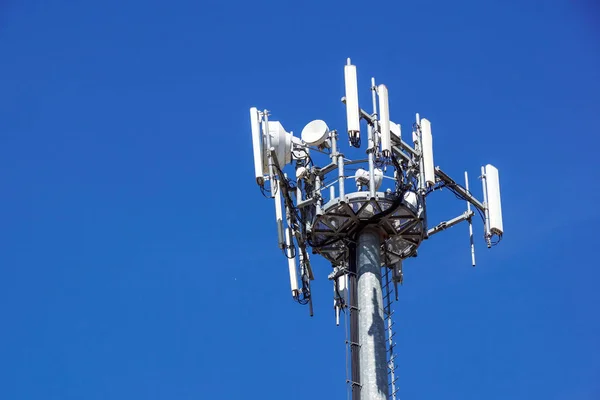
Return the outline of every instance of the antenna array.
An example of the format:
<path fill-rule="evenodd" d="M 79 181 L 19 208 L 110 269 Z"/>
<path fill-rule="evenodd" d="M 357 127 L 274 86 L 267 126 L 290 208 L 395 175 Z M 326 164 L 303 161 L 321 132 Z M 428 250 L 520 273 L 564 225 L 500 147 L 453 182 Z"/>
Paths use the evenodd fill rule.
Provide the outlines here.
<path fill-rule="evenodd" d="M 304 127 L 300 139 L 285 130 L 280 122 L 269 120 L 270 114 L 267 110 L 250 109 L 251 128 L 256 182 L 265 196 L 274 200 L 278 245 L 288 260 L 291 294 L 298 303 L 309 305 L 310 316 L 313 312 L 310 282 L 315 279 L 309 254 L 320 254 L 332 264 L 332 270 L 327 277 L 333 282 L 335 321 L 339 326 L 340 312 L 349 309 L 352 375 L 348 380 L 355 400 L 386 399 L 396 395 L 392 333 L 390 283 L 394 285 L 397 300 L 398 283 L 403 283 L 402 264 L 406 258 L 415 257 L 422 241 L 463 221 L 468 222 L 472 266 L 475 262 L 472 219 L 476 212 L 481 216 L 484 227 L 484 239 L 488 248 L 498 243 L 503 236 L 503 229 L 498 169 L 489 164 L 480 168 L 484 201 L 479 201 L 469 190 L 468 176 L 465 171 L 465 186 L 460 185 L 434 164 L 431 121 L 416 114 L 412 129 L 412 147 L 402 139 L 401 126 L 390 120 L 390 107 L 387 87 L 371 78 L 372 112 L 368 113 L 359 106 L 356 68 L 349 59 L 344 68 L 346 113 L 348 145 L 353 149 L 367 148 L 357 159 L 348 159 L 342 151 L 340 136 L 336 130 L 331 130 L 323 120 L 314 120 Z M 467 203 L 464 214 L 430 227 L 427 216 L 427 199 L 432 193 L 445 188 Z M 314 155 L 326 153 L 330 160 L 322 167 L 313 162 Z M 356 190 L 347 190 L 346 182 L 354 180 Z M 361 142 L 361 132 L 367 131 L 366 147 Z M 387 284 L 382 287 L 382 269 Z M 355 174 L 346 173 L 354 168 Z"/>

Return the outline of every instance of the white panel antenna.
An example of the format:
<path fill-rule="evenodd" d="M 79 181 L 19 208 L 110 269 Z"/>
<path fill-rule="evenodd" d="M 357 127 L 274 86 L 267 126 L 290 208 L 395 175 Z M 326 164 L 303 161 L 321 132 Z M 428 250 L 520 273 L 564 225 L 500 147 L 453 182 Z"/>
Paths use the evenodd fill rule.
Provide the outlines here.
<path fill-rule="evenodd" d="M 491 233 L 499 236 L 500 238 L 503 234 L 503 226 L 501 202 L 499 179 L 498 169 L 489 163 L 485 168 L 486 185 L 489 216 L 489 228 Z"/>
<path fill-rule="evenodd" d="M 431 186 L 435 184 L 435 174 L 433 154 L 432 134 L 431 129 L 431 122 L 423 117 L 420 121 L 421 131 L 421 143 L 423 160 L 424 168 L 424 177 L 426 184 Z"/>
<path fill-rule="evenodd" d="M 274 175 L 273 158 L 270 150 L 272 147 L 271 135 L 269 134 L 268 119 L 268 114 L 265 110 L 262 115 L 261 126 L 263 144 L 262 142 L 263 153 L 262 151 L 263 164 L 263 168 L 268 174 L 268 178 L 271 183 L 271 197 L 273 197 L 276 186 L 273 186 L 272 181 L 273 183 Z"/>
<path fill-rule="evenodd" d="M 292 233 L 290 228 L 286 228 L 286 233 L 285 237 L 286 243 L 286 255 L 288 259 L 288 264 L 292 296 L 296 296 L 298 293 L 298 287 L 297 268 L 296 259 L 295 255 L 293 251 L 293 246 Z"/>
<path fill-rule="evenodd" d="M 388 90 L 386 86 L 381 83 L 378 88 L 380 119 L 381 147 L 382 153 L 384 157 L 389 157 L 391 154 L 391 147 L 390 124 L 389 105 Z"/>
<path fill-rule="evenodd" d="M 347 127 L 350 138 L 358 141 L 360 137 L 360 120 L 358 96 L 358 88 L 356 67 L 351 64 L 350 58 L 348 58 L 347 63 L 344 68 L 345 84 L 346 112 L 347 110 Z"/>
<path fill-rule="evenodd" d="M 264 185 L 263 152 L 263 139 L 260 130 L 260 126 L 259 121 L 260 117 L 257 108 L 253 107 L 249 109 L 250 111 L 251 128 L 254 160 L 256 182 L 260 185 Z"/>
<path fill-rule="evenodd" d="M 279 248 L 284 249 L 284 231 L 283 218 L 282 203 L 281 192 L 280 188 L 277 188 L 274 199 L 275 201 L 276 220 L 277 226 L 278 238 L 278 242 Z M 276 180 L 270 184 L 276 185 L 277 180 Z"/>

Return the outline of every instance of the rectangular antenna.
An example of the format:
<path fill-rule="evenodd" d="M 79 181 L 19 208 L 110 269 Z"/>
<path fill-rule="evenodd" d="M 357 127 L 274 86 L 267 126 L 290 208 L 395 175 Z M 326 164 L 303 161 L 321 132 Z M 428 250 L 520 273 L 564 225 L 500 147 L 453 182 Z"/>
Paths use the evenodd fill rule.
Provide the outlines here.
<path fill-rule="evenodd" d="M 424 169 L 424 177 L 426 184 L 431 186 L 435 184 L 435 174 L 433 154 L 432 136 L 431 129 L 431 122 L 423 117 L 420 121 L 421 131 L 421 145 Z"/>
<path fill-rule="evenodd" d="M 259 113 L 256 107 L 252 107 L 250 110 L 250 114 L 252 137 L 253 151 L 254 155 L 255 175 L 256 181 L 261 187 L 264 183 L 263 158 L 263 142 L 260 130 L 259 119 Z"/>
<path fill-rule="evenodd" d="M 490 233 L 502 236 L 503 232 L 503 225 L 500 193 L 499 176 L 498 169 L 489 163 L 485 168 L 486 181 L 489 216 L 489 225 Z"/>
<path fill-rule="evenodd" d="M 277 186 L 276 191 L 274 196 L 276 216 L 277 229 L 278 235 L 278 242 L 279 248 L 284 249 L 284 237 L 283 216 L 281 198 L 281 189 Z M 278 179 L 274 179 L 271 183 L 271 185 L 278 185 Z"/>
<path fill-rule="evenodd" d="M 275 187 L 274 178 L 273 157 L 271 151 L 271 137 L 269 127 L 268 115 L 268 111 L 264 110 L 262 114 L 262 119 L 261 123 L 262 127 L 262 134 L 264 138 L 264 144 L 267 150 L 266 155 L 267 157 L 265 161 L 264 168 L 266 168 L 268 173 L 268 177 L 270 184 L 271 197 L 274 197 L 275 191 L 279 188 Z"/>
<path fill-rule="evenodd" d="M 382 153 L 384 157 L 389 157 L 391 153 L 390 119 L 389 110 L 389 103 L 388 90 L 386 86 L 381 83 L 378 87 L 379 105 L 380 119 L 381 147 Z"/>
<path fill-rule="evenodd" d="M 483 194 L 483 198 L 485 221 L 485 237 L 487 245 L 490 249 L 491 245 L 490 236 L 491 238 L 489 219 L 489 205 L 487 197 L 487 184 L 485 167 L 483 165 L 481 168 L 481 175 Z"/>
<path fill-rule="evenodd" d="M 358 139 L 360 134 L 360 120 L 358 96 L 357 77 L 356 67 L 350 63 L 352 62 L 348 57 L 347 64 L 344 68 L 345 86 L 345 92 L 347 116 L 347 126 L 349 135 Z"/>
<path fill-rule="evenodd" d="M 292 232 L 291 232 L 290 228 L 286 228 L 286 253 L 288 260 L 288 264 L 292 296 L 296 296 L 298 293 L 297 264 L 296 263 L 296 255 L 292 252 L 293 246 Z"/>

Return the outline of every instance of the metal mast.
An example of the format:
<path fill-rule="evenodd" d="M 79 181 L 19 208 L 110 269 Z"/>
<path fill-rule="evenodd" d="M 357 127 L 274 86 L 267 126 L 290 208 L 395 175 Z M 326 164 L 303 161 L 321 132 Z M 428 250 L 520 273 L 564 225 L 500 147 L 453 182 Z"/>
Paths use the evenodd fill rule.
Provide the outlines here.
<path fill-rule="evenodd" d="M 395 400 L 398 391 L 395 367 L 395 347 L 391 303 L 392 283 L 397 297 L 399 283 L 403 283 L 403 261 L 417 256 L 417 250 L 424 240 L 463 221 L 468 221 L 471 261 L 475 265 L 472 217 L 479 214 L 483 222 L 485 242 L 489 248 L 502 239 L 503 231 L 498 169 L 489 164 L 482 168 L 483 203 L 470 193 L 466 172 L 464 188 L 434 164 L 431 122 L 417 114 L 412 127 L 412 146 L 403 140 L 400 124 L 391 121 L 387 87 L 371 80 L 372 114 L 359 107 L 356 67 L 349 60 L 344 67 L 346 116 L 349 148 L 342 152 L 338 132 L 330 129 L 323 120 L 314 120 L 305 126 L 299 138 L 284 129 L 280 122 L 272 120 L 267 110 L 250 109 L 255 178 L 264 196 L 274 200 L 278 246 L 287 258 L 292 298 L 300 304 L 307 304 L 312 315 L 311 281 L 315 278 L 309 254 L 319 254 L 333 266 L 328 278 L 333 282 L 335 319 L 338 326 L 342 310 L 349 320 L 350 376 L 346 377 L 354 400 Z M 467 203 L 467 209 L 463 214 L 432 227 L 428 226 L 426 197 L 441 189 L 445 189 Z M 367 128 L 367 150 L 361 153 L 361 124 Z M 347 190 L 346 180 L 353 180 L 357 190 Z"/>
<path fill-rule="evenodd" d="M 358 301 L 359 315 L 358 334 L 360 346 L 360 363 L 361 395 L 363 399 L 387 400 L 388 394 L 386 343 L 385 333 L 381 270 L 380 249 L 381 244 L 379 231 L 371 228 L 367 228 L 359 233 L 357 250 L 358 278 Z"/>

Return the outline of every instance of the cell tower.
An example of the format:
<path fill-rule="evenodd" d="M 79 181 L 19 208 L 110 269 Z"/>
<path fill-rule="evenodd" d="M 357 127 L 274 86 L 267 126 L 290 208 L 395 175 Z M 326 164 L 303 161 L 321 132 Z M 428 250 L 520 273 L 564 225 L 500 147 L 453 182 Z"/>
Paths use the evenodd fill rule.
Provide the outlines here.
<path fill-rule="evenodd" d="M 484 239 L 488 248 L 498 243 L 503 236 L 503 229 L 498 169 L 489 164 L 481 168 L 483 201 L 477 200 L 470 191 L 466 171 L 464 187 L 434 165 L 431 122 L 417 114 L 412 127 L 412 147 L 403 140 L 400 125 L 391 121 L 387 87 L 371 79 L 372 112 L 368 113 L 359 106 L 356 68 L 349 59 L 344 68 L 345 84 L 345 98 L 349 150 L 357 153 L 362 158 L 350 159 L 343 154 L 338 131 L 330 129 L 323 120 L 314 120 L 306 125 L 298 138 L 285 130 L 280 122 L 269 120 L 270 111 L 250 108 L 250 116 L 256 181 L 265 196 L 274 199 L 278 245 L 287 258 L 292 297 L 301 304 L 308 304 L 311 317 L 313 313 L 310 284 L 315 275 L 310 263 L 310 254 L 319 254 L 331 263 L 333 269 L 327 276 L 333 283 L 335 319 L 338 326 L 342 310 L 347 315 L 346 322 L 350 334 L 347 343 L 350 354 L 351 374 L 346 379 L 354 400 L 379 400 L 396 399 L 397 392 L 395 372 L 394 337 L 391 305 L 393 285 L 397 301 L 398 285 L 403 279 L 403 260 L 416 256 L 420 243 L 433 235 L 464 221 L 468 222 L 472 265 L 475 261 L 472 219 L 476 212 L 482 217 L 485 232 Z M 430 227 L 427 215 L 427 197 L 440 189 L 447 189 L 466 203 L 466 211 L 461 215 Z M 361 152 L 361 133 L 367 127 L 366 153 Z M 312 160 L 324 154 L 329 157 L 321 167 Z M 353 181 L 355 190 L 348 190 L 347 181 Z"/>

